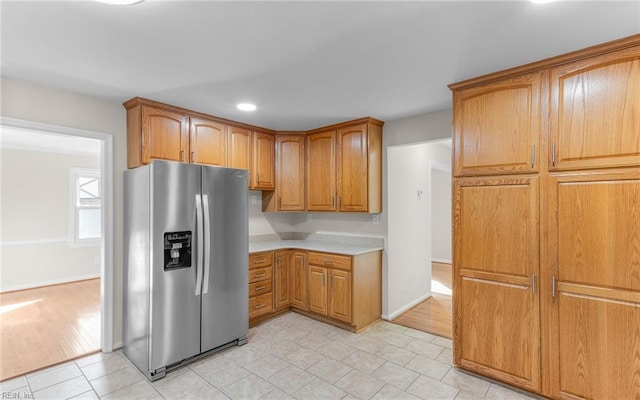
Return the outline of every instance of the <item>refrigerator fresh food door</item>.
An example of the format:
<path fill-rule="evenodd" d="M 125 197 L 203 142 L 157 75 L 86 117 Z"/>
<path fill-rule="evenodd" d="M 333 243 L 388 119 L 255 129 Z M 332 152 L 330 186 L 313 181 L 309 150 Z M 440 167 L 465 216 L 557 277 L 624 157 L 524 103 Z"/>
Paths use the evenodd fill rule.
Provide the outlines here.
<path fill-rule="evenodd" d="M 210 167 L 202 167 L 203 183 L 203 201 L 205 221 L 205 243 L 211 247 L 205 249 L 205 267 L 202 294 L 202 335 L 201 351 L 204 352 L 238 339 L 246 337 L 248 332 L 248 172 L 244 170 Z"/>
<path fill-rule="evenodd" d="M 197 231 L 204 226 L 196 221 L 202 218 L 203 212 L 196 207 L 201 204 L 201 168 L 195 165 L 158 161 L 152 163 L 151 208 L 151 237 L 152 243 L 151 282 L 151 317 L 150 372 L 199 354 L 200 347 L 200 323 L 201 305 L 198 287 L 195 282 L 201 277 L 202 269 L 198 264 L 198 258 L 202 258 L 203 248 L 201 241 L 202 235 Z"/>

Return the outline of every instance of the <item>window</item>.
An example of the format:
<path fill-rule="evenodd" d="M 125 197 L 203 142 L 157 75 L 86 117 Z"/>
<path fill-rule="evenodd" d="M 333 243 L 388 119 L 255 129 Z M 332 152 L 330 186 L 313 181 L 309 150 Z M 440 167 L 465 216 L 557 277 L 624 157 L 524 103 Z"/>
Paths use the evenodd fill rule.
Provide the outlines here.
<path fill-rule="evenodd" d="M 71 186 L 71 221 L 72 243 L 79 244 L 98 244 L 101 237 L 101 186 L 99 170 L 91 169 L 71 168 L 70 178 Z"/>

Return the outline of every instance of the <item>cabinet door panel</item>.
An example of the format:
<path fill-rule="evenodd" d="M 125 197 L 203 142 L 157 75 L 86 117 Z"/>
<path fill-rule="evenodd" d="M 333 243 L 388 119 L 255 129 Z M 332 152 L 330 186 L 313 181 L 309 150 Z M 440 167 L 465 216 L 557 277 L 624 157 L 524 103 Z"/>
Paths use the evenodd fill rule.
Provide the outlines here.
<path fill-rule="evenodd" d="M 309 274 L 307 266 L 306 254 L 302 252 L 293 252 L 291 260 L 290 270 L 291 278 L 290 276 L 291 290 L 290 297 L 292 306 L 304 310 L 309 310 L 308 293 L 308 286 Z"/>
<path fill-rule="evenodd" d="M 226 125 L 210 120 L 192 117 L 190 127 L 190 162 L 219 166 L 225 166 L 227 156 L 226 152 L 227 142 L 227 136 Z"/>
<path fill-rule="evenodd" d="M 566 290 L 561 290 L 558 297 L 558 324 L 556 333 L 559 340 L 558 352 L 559 366 L 559 375 L 551 375 L 557 379 L 555 394 L 561 398 L 573 399 L 577 398 L 592 399 L 640 399 L 640 294 L 634 293 L 637 301 L 633 302 L 574 293 L 568 286 Z"/>
<path fill-rule="evenodd" d="M 490 178 L 459 178 L 454 181 L 454 303 L 454 356 L 457 364 L 470 370 L 532 390 L 540 389 L 540 322 L 539 292 L 534 289 L 534 277 L 539 275 L 538 198 L 538 179 L 534 177 L 494 177 Z"/>
<path fill-rule="evenodd" d="M 352 317 L 352 308 L 351 304 L 352 294 L 352 274 L 349 272 L 329 269 L 329 302 L 328 315 L 333 318 L 341 320 L 348 323 L 351 323 Z"/>
<path fill-rule="evenodd" d="M 506 179 L 493 178 L 479 179 L 457 181 L 456 186 L 455 210 L 457 219 L 456 239 L 459 252 L 457 264 L 460 268 L 525 277 L 529 277 L 537 268 L 538 249 L 537 206 L 538 197 L 537 192 L 538 178 Z"/>
<path fill-rule="evenodd" d="M 309 310 L 322 315 L 327 315 L 327 269 L 325 268 L 314 266 L 309 266 Z"/>
<path fill-rule="evenodd" d="M 456 352 L 457 363 L 470 370 L 500 379 L 522 387 L 537 390 L 540 384 L 538 297 L 533 294 L 529 286 L 468 277 L 462 277 L 458 287 L 459 293 L 457 317 L 458 321 L 456 334 L 463 338 Z"/>
<path fill-rule="evenodd" d="M 152 159 L 156 159 L 176 161 L 185 161 L 185 152 L 189 147 L 188 124 L 188 116 L 179 113 L 148 106 L 142 106 L 142 127 L 143 141 L 142 146 L 143 160 L 143 164 L 149 164 Z"/>
<path fill-rule="evenodd" d="M 595 168 L 613 166 L 640 165 L 640 93 L 640 48 L 636 47 L 628 50 L 613 53 L 566 65 L 552 70 L 551 74 L 552 94 L 550 129 L 550 140 L 556 145 L 555 165 L 551 165 L 551 169 Z"/>
<path fill-rule="evenodd" d="M 629 290 L 640 291 L 640 176 L 637 172 L 623 175 L 628 179 L 608 179 L 604 176 L 592 175 L 557 177 L 553 179 L 555 189 L 557 222 L 553 226 L 557 231 L 557 238 L 558 276 L 559 281 Z M 608 177 L 615 178 L 615 174 Z"/>
<path fill-rule="evenodd" d="M 249 170 L 249 186 L 252 187 L 253 181 L 251 171 L 251 156 L 252 152 L 251 133 L 249 130 L 232 126 L 228 126 L 228 146 L 227 153 L 228 155 L 227 166 L 231 168 L 235 168 Z"/>
<path fill-rule="evenodd" d="M 254 188 L 265 189 L 275 189 L 275 137 L 269 134 L 258 132 L 254 132 L 254 144 L 253 148 L 254 154 L 254 161 L 253 165 L 254 175 Z"/>
<path fill-rule="evenodd" d="M 368 191 L 368 146 L 367 125 L 363 124 L 338 130 L 337 136 L 338 146 L 338 157 L 337 166 L 338 176 L 337 180 L 338 208 L 339 211 L 349 211 L 354 212 L 367 211 Z"/>
<path fill-rule="evenodd" d="M 278 136 L 277 141 L 277 162 L 276 187 L 278 198 L 277 211 L 304 211 L 305 207 L 305 199 L 304 170 L 305 156 L 304 149 L 305 137 L 302 135 L 294 135 L 290 136 Z"/>
<path fill-rule="evenodd" d="M 336 204 L 335 137 L 335 131 L 317 133 L 307 135 L 307 163 L 306 174 L 307 208 L 310 211 L 336 211 Z"/>
<path fill-rule="evenodd" d="M 291 253 L 287 251 L 283 252 L 277 252 L 275 255 L 274 276 L 273 287 L 274 301 L 273 303 L 274 309 L 279 309 L 288 307 L 290 304 L 290 284 L 289 280 L 290 276 L 289 269 L 289 261 Z"/>
<path fill-rule="evenodd" d="M 550 322 L 551 341 L 550 345 L 552 394 L 559 398 L 619 399 L 640 397 L 640 169 L 627 169 L 586 172 L 551 176 L 549 180 L 549 203 L 550 227 L 549 231 L 550 269 L 557 279 L 556 296 L 552 298 Z"/>
<path fill-rule="evenodd" d="M 540 109 L 541 73 L 535 73 L 454 93 L 454 176 L 521 173 L 534 172 L 538 169 L 538 161 L 537 149 L 539 141 L 540 120 L 541 114 Z"/>

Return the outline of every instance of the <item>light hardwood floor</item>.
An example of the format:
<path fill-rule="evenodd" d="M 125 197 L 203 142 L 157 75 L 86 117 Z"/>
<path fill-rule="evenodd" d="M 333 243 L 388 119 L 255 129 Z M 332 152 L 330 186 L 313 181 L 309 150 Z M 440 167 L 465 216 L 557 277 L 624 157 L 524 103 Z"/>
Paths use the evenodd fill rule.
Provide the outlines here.
<path fill-rule="evenodd" d="M 452 338 L 452 298 L 450 294 L 442 294 L 446 292 L 451 293 L 452 283 L 451 265 L 433 262 L 432 267 L 432 280 L 435 282 L 432 285 L 432 297 L 422 302 L 401 315 L 392 321 L 398 324 L 434 334 L 448 338 Z"/>
<path fill-rule="evenodd" d="M 95 352 L 100 349 L 100 279 L 82 281 L 0 294 L 0 381 Z"/>

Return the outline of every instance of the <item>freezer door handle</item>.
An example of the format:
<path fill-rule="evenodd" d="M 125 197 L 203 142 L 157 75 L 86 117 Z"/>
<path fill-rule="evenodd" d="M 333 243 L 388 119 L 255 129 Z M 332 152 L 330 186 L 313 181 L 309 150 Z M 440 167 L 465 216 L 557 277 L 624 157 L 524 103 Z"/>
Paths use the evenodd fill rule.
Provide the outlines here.
<path fill-rule="evenodd" d="M 196 274 L 195 295 L 200 297 L 202 285 L 203 255 L 203 220 L 202 199 L 200 194 L 196 194 L 195 198 L 196 204 L 196 239 L 197 251 Z"/>
<path fill-rule="evenodd" d="M 204 269 L 203 286 L 202 294 L 208 293 L 211 258 L 211 245 L 210 234 L 211 224 L 210 217 L 209 198 L 207 194 L 202 195 L 203 200 L 204 218 L 204 261 L 202 265 Z"/>

